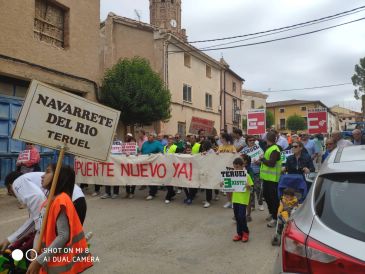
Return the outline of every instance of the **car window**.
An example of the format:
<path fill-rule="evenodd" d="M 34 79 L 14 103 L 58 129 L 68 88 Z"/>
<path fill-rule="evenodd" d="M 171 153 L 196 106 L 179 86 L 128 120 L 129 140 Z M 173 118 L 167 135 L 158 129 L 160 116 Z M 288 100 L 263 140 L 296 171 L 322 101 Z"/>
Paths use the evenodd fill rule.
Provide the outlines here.
<path fill-rule="evenodd" d="M 344 173 L 342 174 L 327 174 L 319 177 L 317 181 L 315 192 L 315 207 L 316 213 L 324 224 L 330 228 L 340 233 L 365 242 L 365 216 L 364 212 L 365 190 L 365 173 Z"/>

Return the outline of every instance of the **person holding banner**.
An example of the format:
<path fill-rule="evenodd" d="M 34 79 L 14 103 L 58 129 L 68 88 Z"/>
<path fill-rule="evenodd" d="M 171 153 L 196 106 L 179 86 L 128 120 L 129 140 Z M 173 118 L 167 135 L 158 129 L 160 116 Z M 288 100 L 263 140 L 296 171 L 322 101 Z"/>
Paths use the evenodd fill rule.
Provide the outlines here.
<path fill-rule="evenodd" d="M 202 148 L 201 144 L 197 142 L 197 137 L 194 135 L 189 135 L 188 137 L 187 135 L 190 144 L 191 146 L 191 154 L 194 154 L 192 155 L 198 154 L 202 152 Z M 191 205 L 195 197 L 197 192 L 197 188 L 184 188 L 185 196 L 186 194 L 186 199 L 184 199 L 184 203 L 188 204 L 186 205 Z M 187 144 L 186 148 L 187 150 L 189 146 Z"/>
<path fill-rule="evenodd" d="M 152 154 L 163 153 L 163 148 L 160 142 L 156 140 L 156 134 L 150 133 L 147 141 L 143 143 L 141 150 L 141 154 L 144 155 Z M 156 196 L 158 189 L 158 187 L 156 186 L 149 186 L 149 194 L 146 198 L 146 200 L 152 200 Z"/>
<path fill-rule="evenodd" d="M 104 199 L 109 199 L 107 198 L 116 199 L 119 195 L 119 186 L 113 186 L 113 195 L 111 192 L 111 186 L 107 185 L 105 187 L 105 193 L 99 198 Z M 114 135 L 113 146 L 118 146 L 119 149 L 121 147 L 123 143 L 122 141 L 118 139 L 116 132 Z M 112 148 L 112 152 L 113 154 L 113 150 Z"/>
<path fill-rule="evenodd" d="M 30 264 L 27 273 L 31 274 L 46 273 L 78 273 L 82 272 L 93 265 L 90 253 L 89 253 L 86 239 L 83 232 L 83 228 L 71 199 L 75 183 L 75 172 L 70 166 L 62 166 L 59 175 L 55 191 L 55 195 L 50 208 L 44 233 L 42 239 L 43 252 Z M 42 177 L 42 186 L 47 189 L 51 188 L 54 172 L 51 168 L 47 168 L 46 174 Z M 44 203 L 40 216 L 41 220 L 45 210 L 45 203 Z M 34 242 L 37 243 L 38 233 Z M 64 252 L 64 248 L 68 251 Z"/>
<path fill-rule="evenodd" d="M 257 153 L 252 156 L 248 154 L 251 158 L 251 167 L 253 172 L 253 176 L 252 178 L 254 183 L 253 194 L 251 198 L 250 204 L 253 210 L 254 208 L 255 210 L 255 193 L 257 194 L 256 195 L 260 211 L 264 211 L 263 200 L 262 183 L 260 179 L 260 165 L 259 165 L 257 160 L 259 160 L 261 155 L 262 157 L 264 153 L 262 149 L 255 143 L 256 141 L 255 137 L 253 135 L 249 135 L 246 137 L 247 143 L 247 147 L 245 148 L 251 149 L 258 148 L 253 151 L 258 151 L 258 153 Z M 242 149 L 241 153 L 245 151 L 243 150 Z"/>
<path fill-rule="evenodd" d="M 202 154 L 205 155 L 210 154 L 214 154 L 215 152 L 212 147 L 212 144 L 210 140 L 208 139 L 201 143 L 202 149 Z M 204 202 L 203 207 L 205 208 L 209 208 L 212 198 L 213 194 L 213 190 L 211 189 L 205 189 L 206 195 L 206 199 Z M 215 200 L 218 201 L 219 199 L 219 190 L 216 189 L 214 190 L 215 194 Z"/>
<path fill-rule="evenodd" d="M 233 132 L 233 136 L 234 140 L 233 144 L 236 149 L 236 151 L 240 151 L 246 146 L 246 142 L 244 136 L 243 138 L 242 130 L 238 128 L 234 128 Z"/>
<path fill-rule="evenodd" d="M 36 147 L 31 143 L 26 143 L 26 145 L 25 150 L 19 153 L 19 155 L 16 163 L 17 169 L 17 171 L 19 171 L 23 173 L 32 172 L 41 170 L 39 165 L 40 159 L 40 155 Z"/>
<path fill-rule="evenodd" d="M 247 172 L 246 175 L 247 181 L 245 187 L 244 192 L 232 192 L 232 199 L 234 215 L 236 220 L 236 224 L 237 234 L 233 237 L 233 241 L 238 241 L 247 242 L 249 239 L 249 230 L 247 225 L 246 210 L 249 203 L 250 197 L 250 190 L 253 183 L 250 176 Z M 245 169 L 244 162 L 242 158 L 236 158 L 233 163 L 234 170 L 241 170 L 241 171 Z"/>
<path fill-rule="evenodd" d="M 218 146 L 217 154 L 222 153 L 235 153 L 236 151 L 236 149 L 234 145 L 233 144 L 233 139 L 231 135 L 227 133 L 222 133 L 220 139 L 221 145 Z M 232 208 L 232 194 L 231 192 L 227 192 L 227 201 L 224 205 L 223 207 L 226 208 Z"/>
<path fill-rule="evenodd" d="M 126 154 L 127 156 L 132 155 L 137 155 L 139 149 L 137 144 L 136 141 L 131 133 L 127 133 L 126 137 L 125 138 L 125 144 L 135 144 L 135 149 L 134 151 L 126 152 Z M 134 197 L 135 190 L 136 186 L 134 185 L 126 185 L 126 193 L 125 198 L 133 199 Z"/>
<path fill-rule="evenodd" d="M 177 145 L 174 144 L 174 137 L 171 135 L 169 135 L 168 138 L 168 143 L 165 147 L 164 145 L 164 154 L 172 154 L 176 153 L 177 149 L 178 149 Z M 167 190 L 167 193 L 165 199 L 165 204 L 169 204 L 174 196 L 176 195 L 175 191 L 173 186 L 166 186 Z"/>
<path fill-rule="evenodd" d="M 260 158 L 261 165 L 260 170 L 260 179 L 263 180 L 263 194 L 269 210 L 270 216 L 266 219 L 270 222 L 266 225 L 269 227 L 275 227 L 277 220 L 277 213 L 279 205 L 278 190 L 278 183 L 280 179 L 282 165 L 280 151 L 281 151 L 278 145 L 276 145 L 276 133 L 271 131 L 267 133 L 267 148 L 265 152 L 263 157 Z"/>

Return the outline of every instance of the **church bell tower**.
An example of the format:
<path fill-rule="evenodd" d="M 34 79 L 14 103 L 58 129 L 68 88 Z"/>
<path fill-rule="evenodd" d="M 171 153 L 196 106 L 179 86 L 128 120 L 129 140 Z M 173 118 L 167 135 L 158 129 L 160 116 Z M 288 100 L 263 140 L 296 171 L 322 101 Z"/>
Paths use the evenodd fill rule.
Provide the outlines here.
<path fill-rule="evenodd" d="M 186 40 L 185 29 L 181 29 L 181 0 L 149 0 L 150 4 L 150 24 L 166 30 L 171 32 L 183 39 Z"/>

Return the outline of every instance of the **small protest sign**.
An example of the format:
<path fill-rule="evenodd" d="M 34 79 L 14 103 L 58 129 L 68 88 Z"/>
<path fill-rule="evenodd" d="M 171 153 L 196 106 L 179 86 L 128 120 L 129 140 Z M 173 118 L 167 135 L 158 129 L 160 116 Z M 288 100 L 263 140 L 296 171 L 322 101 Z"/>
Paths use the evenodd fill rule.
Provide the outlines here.
<path fill-rule="evenodd" d="M 265 116 L 266 118 L 265 109 L 249 109 L 247 113 L 247 133 L 250 135 L 257 135 L 264 134 L 266 131 L 265 125 L 266 121 Z"/>
<path fill-rule="evenodd" d="M 308 109 L 307 117 L 307 121 L 308 133 L 311 134 L 316 134 L 327 133 L 327 110 L 328 109 L 325 108 L 321 109 Z"/>
<path fill-rule="evenodd" d="M 133 142 L 129 142 L 131 143 L 125 143 L 123 144 L 121 149 L 123 154 L 132 155 L 136 155 L 137 153 L 137 143 Z"/>
<path fill-rule="evenodd" d="M 223 180 L 223 191 L 230 192 L 246 192 L 247 175 L 247 171 L 245 170 L 224 170 L 226 171 L 221 171 L 221 175 Z"/>
<path fill-rule="evenodd" d="M 293 154 L 292 150 L 285 150 L 281 152 L 281 158 L 282 164 L 285 164 L 287 159 L 290 155 L 294 155 Z"/>
<path fill-rule="evenodd" d="M 103 161 L 107 160 L 112 144 L 113 138 L 119 119 L 120 112 L 100 104 L 87 100 L 84 98 L 46 84 L 33 80 L 28 90 L 25 101 L 22 108 L 12 135 L 12 138 L 41 145 L 47 147 L 56 149 L 63 143 L 67 144 L 68 153 L 91 159 Z"/>
<path fill-rule="evenodd" d="M 30 150 L 25 150 L 21 151 L 19 155 L 17 160 L 19 163 L 28 162 L 30 159 Z"/>
<path fill-rule="evenodd" d="M 117 145 L 113 144 L 111 149 L 111 153 L 114 154 L 122 154 L 122 145 Z"/>
<path fill-rule="evenodd" d="M 264 152 L 259 145 L 255 144 L 253 147 L 249 147 L 247 146 L 241 150 L 240 154 L 245 154 L 251 157 L 251 161 L 253 162 L 259 160 L 260 156 L 263 156 L 264 154 Z"/>

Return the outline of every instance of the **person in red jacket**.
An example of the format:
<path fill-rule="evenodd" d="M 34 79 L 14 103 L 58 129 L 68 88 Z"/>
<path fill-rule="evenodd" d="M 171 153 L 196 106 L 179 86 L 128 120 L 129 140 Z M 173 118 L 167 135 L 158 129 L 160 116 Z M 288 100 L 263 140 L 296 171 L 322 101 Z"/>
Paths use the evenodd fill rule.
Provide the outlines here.
<path fill-rule="evenodd" d="M 39 165 L 40 159 L 40 155 L 36 147 L 31 143 L 26 143 L 26 145 L 25 150 L 24 150 L 20 152 L 16 163 L 17 169 L 17 171 L 24 173 L 39 171 L 40 171 L 40 167 Z"/>

